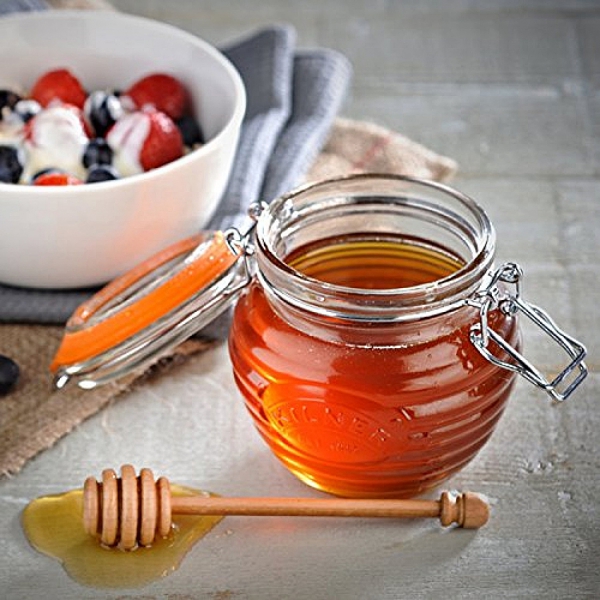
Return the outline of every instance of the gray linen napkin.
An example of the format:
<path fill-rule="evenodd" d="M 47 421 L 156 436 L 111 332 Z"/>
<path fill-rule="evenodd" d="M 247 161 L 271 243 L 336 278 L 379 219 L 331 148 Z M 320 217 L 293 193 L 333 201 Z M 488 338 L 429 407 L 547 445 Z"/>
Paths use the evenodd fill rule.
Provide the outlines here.
<path fill-rule="evenodd" d="M 245 83 L 248 101 L 247 112 L 242 127 L 238 150 L 228 187 L 209 228 L 222 229 L 233 225 L 245 229 L 247 221 L 246 208 L 256 200 L 268 201 L 301 182 L 312 161 L 320 150 L 346 94 L 351 75 L 351 66 L 345 57 L 335 51 L 322 49 L 295 51 L 295 31 L 289 26 L 273 26 L 261 30 L 222 50 L 238 69 Z M 0 285 L 0 322 L 59 324 L 64 323 L 79 304 L 86 300 L 96 290 L 34 290 Z M 48 7 L 43 0 L 6 0 L 0 3 L 0 14 L 22 10 L 40 10 Z M 210 336 L 221 337 L 226 334 L 227 322 L 222 319 L 207 331 Z M 1 256 L 0 260 L 11 260 Z"/>
<path fill-rule="evenodd" d="M 275 27 L 261 32 L 223 51 L 240 72 L 247 92 L 247 107 L 237 152 L 228 187 L 210 227 L 214 229 L 225 229 L 232 226 L 242 227 L 245 222 L 245 209 L 254 201 L 259 200 L 266 169 L 279 137 L 292 111 L 292 100 L 291 89 L 295 32 L 290 27 Z"/>

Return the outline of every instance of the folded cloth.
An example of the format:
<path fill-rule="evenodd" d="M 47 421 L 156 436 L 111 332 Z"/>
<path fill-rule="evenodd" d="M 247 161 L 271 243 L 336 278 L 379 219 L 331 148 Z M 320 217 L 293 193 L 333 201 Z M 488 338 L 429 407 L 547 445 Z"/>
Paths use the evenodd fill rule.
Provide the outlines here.
<path fill-rule="evenodd" d="M 341 91 L 345 90 L 349 78 L 348 63 L 342 64 L 340 55 L 330 50 L 323 49 L 307 52 L 297 52 L 294 59 L 293 72 L 293 90 L 292 113 L 285 128 L 279 138 L 268 165 L 262 190 L 261 199 L 267 202 L 290 190 L 299 183 L 298 174 L 305 174 L 314 162 L 330 131 L 330 126 L 338 112 L 343 95 Z"/>
<path fill-rule="evenodd" d="M 228 186 L 216 214 L 211 223 L 211 229 L 222 229 L 243 224 L 247 207 L 259 197 L 266 169 L 279 137 L 291 114 L 291 88 L 295 34 L 292 28 L 277 27 L 262 32 L 224 50 L 224 54 L 235 64 L 242 77 L 247 93 L 247 107 L 237 151 Z"/>
<path fill-rule="evenodd" d="M 245 84 L 247 96 L 247 112 L 242 126 L 238 148 L 228 186 L 209 228 L 222 229 L 234 226 L 244 229 L 247 225 L 247 207 L 256 200 L 268 201 L 301 182 L 324 142 L 345 96 L 351 76 L 351 66 L 344 56 L 334 51 L 321 49 L 299 52 L 295 51 L 295 30 L 288 26 L 274 26 L 258 31 L 242 40 L 223 48 L 223 52 L 237 68 Z M 0 285 L 0 322 L 63 324 L 79 304 L 86 300 L 95 290 L 36 290 Z M 9 0 L 0 4 L 0 13 L 47 8 L 47 4 L 41 0 Z M 222 323 L 209 334 L 222 336 L 226 330 Z"/>

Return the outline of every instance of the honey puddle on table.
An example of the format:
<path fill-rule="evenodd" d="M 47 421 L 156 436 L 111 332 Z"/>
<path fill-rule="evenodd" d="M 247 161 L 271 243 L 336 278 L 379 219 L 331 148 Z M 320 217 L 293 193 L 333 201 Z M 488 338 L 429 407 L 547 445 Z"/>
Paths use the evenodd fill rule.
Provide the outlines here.
<path fill-rule="evenodd" d="M 56 495 L 47 496 L 35 499 L 22 512 L 22 525 L 29 542 L 38 551 L 60 561 L 71 578 L 83 585 L 99 588 L 131 588 L 144 586 L 175 571 L 188 551 L 221 520 L 222 516 L 189 516 L 177 515 L 173 517 L 174 526 L 169 536 L 162 538 L 158 537 L 151 547 L 140 547 L 132 551 L 103 547 L 98 540 L 86 533 L 83 527 L 83 491 L 79 489 Z M 205 493 L 181 486 L 171 485 L 171 491 L 174 496 L 196 495 Z"/>

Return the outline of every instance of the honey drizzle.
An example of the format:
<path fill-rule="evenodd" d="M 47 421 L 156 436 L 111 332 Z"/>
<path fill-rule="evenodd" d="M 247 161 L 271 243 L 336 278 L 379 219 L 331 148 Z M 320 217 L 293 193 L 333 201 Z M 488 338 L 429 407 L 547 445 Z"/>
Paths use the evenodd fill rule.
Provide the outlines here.
<path fill-rule="evenodd" d="M 129 552 L 102 546 L 99 541 L 84 531 L 82 519 L 83 509 L 83 491 L 79 489 L 55 495 L 41 497 L 34 500 L 24 509 L 22 516 L 22 526 L 31 545 L 40 552 L 58 560 L 71 578 L 82 585 L 98 588 L 131 588 L 142 587 L 175 571 L 189 550 L 221 520 L 221 516 L 189 516 L 179 515 L 174 517 L 174 526 L 169 536 L 156 539 L 151 547 L 141 547 Z M 172 495 L 177 496 L 197 495 L 205 493 L 182 486 L 171 485 Z"/>

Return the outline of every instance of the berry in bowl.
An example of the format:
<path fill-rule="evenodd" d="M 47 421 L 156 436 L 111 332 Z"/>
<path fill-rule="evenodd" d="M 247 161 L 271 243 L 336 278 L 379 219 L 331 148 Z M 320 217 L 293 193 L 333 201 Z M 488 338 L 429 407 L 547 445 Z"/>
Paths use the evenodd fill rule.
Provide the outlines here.
<path fill-rule="evenodd" d="M 117 90 L 96 90 L 87 92 L 78 77 L 67 68 L 49 70 L 38 78 L 25 96 L 14 90 L 0 90 L 0 181 L 7 183 L 62 185 L 108 181 L 145 172 L 172 162 L 200 146 L 203 140 L 201 129 L 192 113 L 189 91 L 176 77 L 163 73 L 153 73 L 142 77 L 123 93 Z"/>
<path fill-rule="evenodd" d="M 0 34 L 8 49 L 0 73 L 0 283 L 33 288 L 75 288 L 99 285 L 117 276 L 173 242 L 197 232 L 209 222 L 224 192 L 234 159 L 246 102 L 243 82 L 234 67 L 217 49 L 200 39 L 168 25 L 110 11 L 49 11 L 0 18 Z"/>

